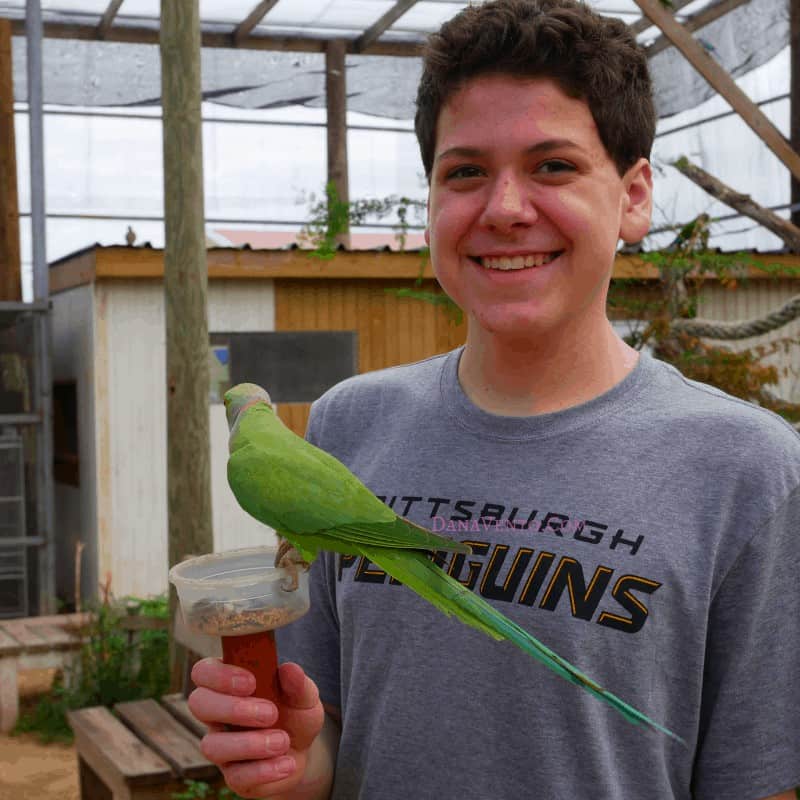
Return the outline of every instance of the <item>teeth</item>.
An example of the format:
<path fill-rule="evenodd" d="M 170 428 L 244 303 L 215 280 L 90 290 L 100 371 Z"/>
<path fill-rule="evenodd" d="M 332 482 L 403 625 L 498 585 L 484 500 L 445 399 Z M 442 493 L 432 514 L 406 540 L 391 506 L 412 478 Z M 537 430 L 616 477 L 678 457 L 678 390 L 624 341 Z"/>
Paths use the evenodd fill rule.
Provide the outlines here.
<path fill-rule="evenodd" d="M 538 254 L 531 254 L 524 256 L 504 257 L 488 257 L 476 259 L 486 268 L 491 269 L 497 269 L 505 271 L 512 270 L 517 270 L 537 266 L 541 266 L 555 259 L 560 253 L 560 251 L 556 253 Z"/>

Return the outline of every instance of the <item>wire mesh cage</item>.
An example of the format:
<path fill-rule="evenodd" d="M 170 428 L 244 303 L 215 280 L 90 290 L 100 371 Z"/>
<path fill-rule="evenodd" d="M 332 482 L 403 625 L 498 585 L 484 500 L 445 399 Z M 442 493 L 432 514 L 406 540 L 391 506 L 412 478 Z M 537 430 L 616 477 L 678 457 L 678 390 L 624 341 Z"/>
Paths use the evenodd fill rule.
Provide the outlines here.
<path fill-rule="evenodd" d="M 20 541 L 26 536 L 24 452 L 22 438 L 15 432 L 6 431 L 0 438 L 0 617 L 24 616 L 28 615 L 28 574 L 25 545 Z"/>

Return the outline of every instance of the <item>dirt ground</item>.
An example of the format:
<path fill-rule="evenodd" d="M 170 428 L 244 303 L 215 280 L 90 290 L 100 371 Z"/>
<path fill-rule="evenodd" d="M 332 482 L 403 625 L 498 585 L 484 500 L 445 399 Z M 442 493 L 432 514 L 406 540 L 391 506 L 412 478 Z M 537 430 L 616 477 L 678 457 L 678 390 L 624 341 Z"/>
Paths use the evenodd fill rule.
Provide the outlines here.
<path fill-rule="evenodd" d="M 75 747 L 61 744 L 41 744 L 34 735 L 26 734 L 18 736 L 0 735 L 0 800 L 79 800 L 79 791 Z M 49 689 L 53 679 L 54 670 L 32 670 L 19 673 L 21 704 L 29 704 L 38 696 Z"/>

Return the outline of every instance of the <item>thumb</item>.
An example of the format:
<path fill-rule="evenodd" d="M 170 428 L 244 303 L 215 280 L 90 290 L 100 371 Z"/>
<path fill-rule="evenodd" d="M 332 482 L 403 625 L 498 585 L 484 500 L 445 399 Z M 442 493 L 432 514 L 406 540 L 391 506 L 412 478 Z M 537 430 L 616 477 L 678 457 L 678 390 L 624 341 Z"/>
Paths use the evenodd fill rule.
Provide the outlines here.
<path fill-rule="evenodd" d="M 287 705 L 301 709 L 313 708 L 319 701 L 319 695 L 316 685 L 305 674 L 303 670 L 297 663 L 288 662 L 279 666 L 278 675 L 281 692 Z"/>
<path fill-rule="evenodd" d="M 279 667 L 278 675 L 282 694 L 281 723 L 289 734 L 293 747 L 297 750 L 303 750 L 309 747 L 320 731 L 324 721 L 325 713 L 320 701 L 318 687 L 304 672 L 298 664 L 286 663 Z"/>

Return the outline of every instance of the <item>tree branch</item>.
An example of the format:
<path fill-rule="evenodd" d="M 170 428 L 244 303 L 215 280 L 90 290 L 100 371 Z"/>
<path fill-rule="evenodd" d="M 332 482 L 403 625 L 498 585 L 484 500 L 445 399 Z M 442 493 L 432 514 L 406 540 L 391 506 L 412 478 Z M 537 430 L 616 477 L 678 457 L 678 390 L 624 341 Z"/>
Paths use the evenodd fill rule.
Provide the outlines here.
<path fill-rule="evenodd" d="M 784 241 L 791 251 L 800 253 L 800 229 L 785 219 L 759 205 L 748 195 L 739 193 L 723 183 L 699 167 L 693 164 L 684 156 L 671 164 L 706 192 L 732 208 L 753 219 L 778 236 Z"/>

